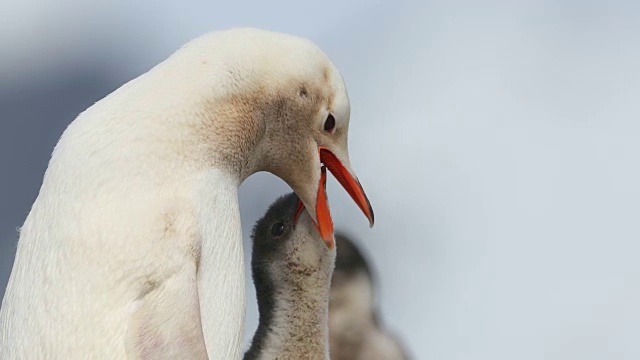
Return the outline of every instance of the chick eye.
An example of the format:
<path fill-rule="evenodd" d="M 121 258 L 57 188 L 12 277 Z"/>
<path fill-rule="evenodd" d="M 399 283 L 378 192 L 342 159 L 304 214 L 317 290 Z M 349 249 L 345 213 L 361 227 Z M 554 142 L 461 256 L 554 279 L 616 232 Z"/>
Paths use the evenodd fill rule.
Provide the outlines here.
<path fill-rule="evenodd" d="M 271 228 L 271 233 L 273 237 L 280 237 L 284 235 L 285 231 L 285 225 L 283 221 L 279 221 L 275 223 L 274 223 Z"/>
<path fill-rule="evenodd" d="M 336 123 L 335 120 L 334 116 L 331 114 L 329 114 L 324 124 L 324 130 L 327 132 L 331 133 L 334 131 Z"/>

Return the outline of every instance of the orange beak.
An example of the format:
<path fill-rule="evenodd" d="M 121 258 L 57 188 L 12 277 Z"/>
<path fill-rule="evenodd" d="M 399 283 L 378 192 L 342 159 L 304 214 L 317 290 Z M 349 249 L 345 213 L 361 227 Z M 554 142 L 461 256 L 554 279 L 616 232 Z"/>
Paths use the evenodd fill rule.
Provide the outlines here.
<path fill-rule="evenodd" d="M 355 176 L 351 174 L 338 158 L 329 150 L 323 147 L 319 147 L 320 159 L 352 198 L 357 205 L 368 219 L 371 227 L 374 225 L 374 215 L 372 207 L 361 185 Z"/>
<path fill-rule="evenodd" d="M 331 172 L 351 197 L 368 219 L 372 227 L 374 223 L 374 214 L 369 201 L 362 187 L 357 179 L 329 149 L 321 146 L 319 149 L 320 161 L 326 166 L 321 166 L 321 175 L 317 191 L 316 212 L 317 222 L 313 221 L 320 235 L 330 249 L 334 248 L 333 224 L 328 204 L 326 192 L 326 167 Z M 300 202 L 296 211 L 294 218 L 294 224 L 305 205 Z"/>
<path fill-rule="evenodd" d="M 317 211 L 318 222 L 313 221 L 315 227 L 325 242 L 329 249 L 333 249 L 335 244 L 333 235 L 334 231 L 332 219 L 329 211 L 326 190 L 326 167 L 321 165 L 321 176 L 318 187 L 316 211 Z M 301 200 L 299 201 L 293 220 L 294 224 L 297 223 L 298 218 L 303 209 L 305 209 L 304 205 Z"/>

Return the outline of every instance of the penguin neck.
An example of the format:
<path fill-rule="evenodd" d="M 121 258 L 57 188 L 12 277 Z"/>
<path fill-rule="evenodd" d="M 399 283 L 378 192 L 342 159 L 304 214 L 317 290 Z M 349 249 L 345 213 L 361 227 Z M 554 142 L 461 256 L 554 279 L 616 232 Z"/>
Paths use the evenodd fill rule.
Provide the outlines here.
<path fill-rule="evenodd" d="M 256 283 L 260 321 L 250 349 L 245 355 L 245 359 L 261 359 L 277 354 L 286 358 L 316 358 L 329 359 L 328 315 L 329 305 L 329 291 L 331 274 L 324 274 L 320 270 L 309 276 L 304 276 L 297 274 L 288 274 L 278 278 L 278 283 L 271 280 L 262 281 L 257 276 Z"/>

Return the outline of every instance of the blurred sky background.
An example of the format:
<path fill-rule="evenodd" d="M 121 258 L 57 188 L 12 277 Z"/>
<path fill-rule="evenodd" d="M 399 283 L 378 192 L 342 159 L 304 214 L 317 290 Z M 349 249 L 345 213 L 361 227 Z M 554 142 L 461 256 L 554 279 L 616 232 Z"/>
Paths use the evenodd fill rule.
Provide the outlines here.
<path fill-rule="evenodd" d="M 248 25 L 309 37 L 324 50 L 344 74 L 352 104 L 350 157 L 376 211 L 376 226 L 370 230 L 363 215 L 332 178 L 328 189 L 336 226 L 353 234 L 373 261 L 380 285 L 380 306 L 385 324 L 399 335 L 417 359 L 640 359 L 640 1 L 429 1 L 217 2 L 83 1 L 3 0 L 0 6 L 0 297 L 4 292 L 14 255 L 17 232 L 38 192 L 51 151 L 64 129 L 80 112 L 127 81 L 151 68 L 192 38 L 212 30 Z M 283 182 L 271 174 L 256 174 L 241 186 L 240 203 L 246 245 L 252 224 L 277 196 L 290 190 Z M 258 321 L 253 287 L 247 275 L 247 339 L 251 337 Z"/>

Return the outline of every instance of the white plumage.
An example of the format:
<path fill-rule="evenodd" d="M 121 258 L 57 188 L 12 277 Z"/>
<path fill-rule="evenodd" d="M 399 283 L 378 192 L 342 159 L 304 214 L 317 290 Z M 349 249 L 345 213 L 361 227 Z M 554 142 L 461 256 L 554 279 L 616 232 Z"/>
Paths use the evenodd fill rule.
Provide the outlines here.
<path fill-rule="evenodd" d="M 269 171 L 284 179 L 298 194 L 316 222 L 325 209 L 317 205 L 321 156 L 318 147 L 327 148 L 357 184 L 349 165 L 347 147 L 349 105 L 345 87 L 337 70 L 319 49 L 309 41 L 288 35 L 252 29 L 237 29 L 205 35 L 194 40 L 148 72 L 127 83 L 79 115 L 65 131 L 54 150 L 38 196 L 22 228 L 16 258 L 0 313 L 0 358 L 5 359 L 152 359 L 207 359 L 234 359 L 240 356 L 245 301 L 242 239 L 236 190 L 242 181 L 256 171 Z M 336 127 L 333 131 L 322 130 L 329 113 L 335 117 Z"/>

